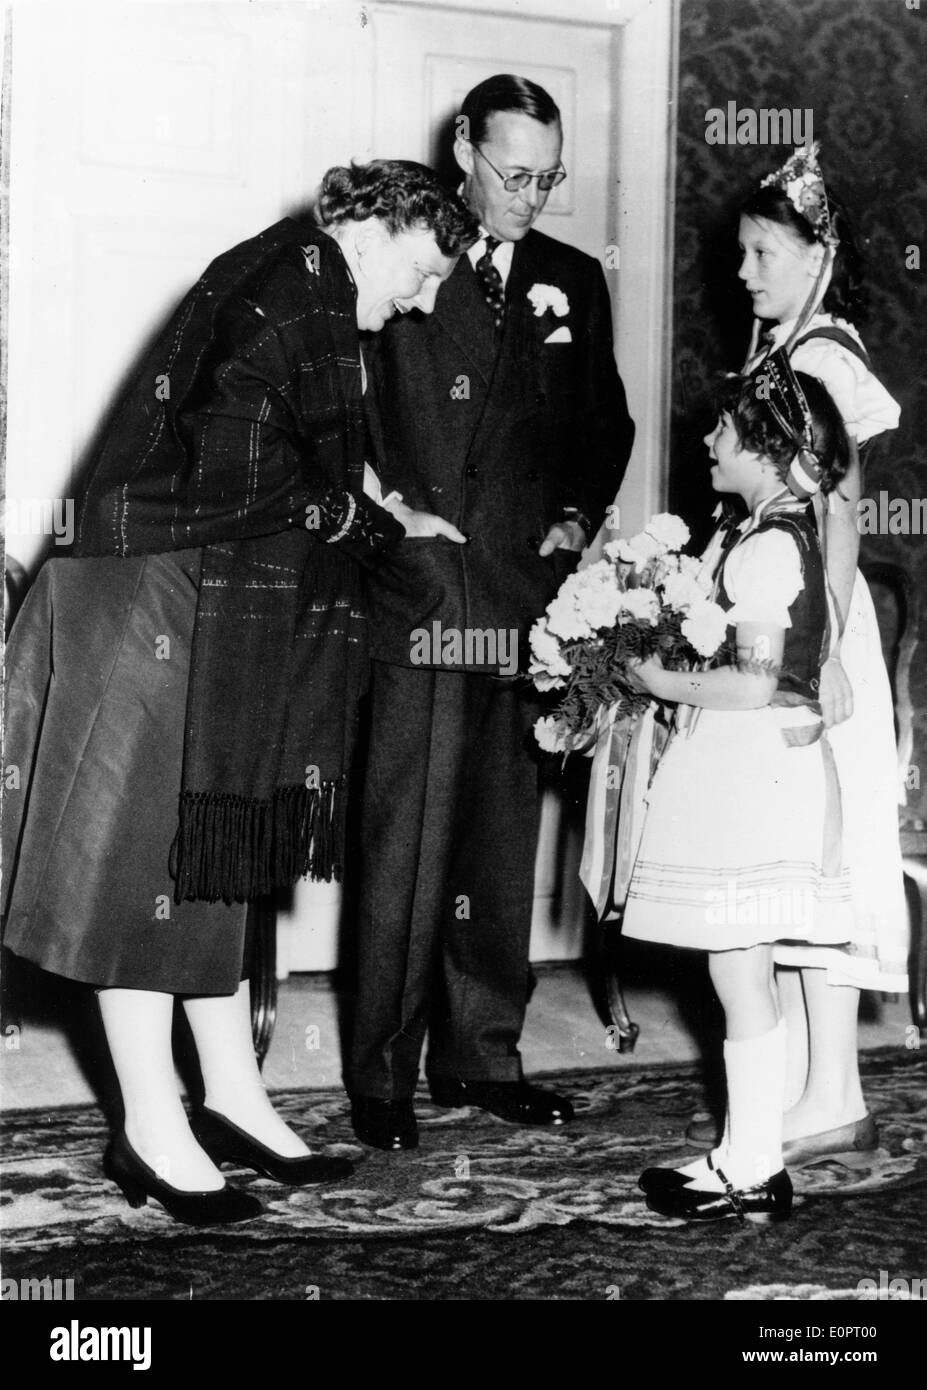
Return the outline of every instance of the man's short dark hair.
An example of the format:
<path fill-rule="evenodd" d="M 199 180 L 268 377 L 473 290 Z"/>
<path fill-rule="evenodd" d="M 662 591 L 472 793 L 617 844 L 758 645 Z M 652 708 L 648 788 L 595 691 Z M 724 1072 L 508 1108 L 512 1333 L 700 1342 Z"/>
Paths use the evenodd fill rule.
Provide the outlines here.
<path fill-rule="evenodd" d="M 537 84 L 525 78 L 510 74 L 497 74 L 485 80 L 472 89 L 464 99 L 460 114 L 469 122 L 464 137 L 474 144 L 479 144 L 486 140 L 489 120 L 494 113 L 512 111 L 527 115 L 545 125 L 562 124 L 559 108 L 547 92 Z"/>

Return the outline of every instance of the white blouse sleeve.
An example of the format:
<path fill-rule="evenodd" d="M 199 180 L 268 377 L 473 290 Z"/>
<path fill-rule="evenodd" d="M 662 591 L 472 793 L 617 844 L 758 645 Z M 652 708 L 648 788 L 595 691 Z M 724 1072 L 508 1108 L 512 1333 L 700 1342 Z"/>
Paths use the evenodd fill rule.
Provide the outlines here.
<path fill-rule="evenodd" d="M 798 548 L 792 536 L 781 530 L 774 529 L 747 537 L 733 548 L 724 564 L 724 587 L 734 604 L 727 614 L 729 624 L 751 621 L 787 629 L 792 626 L 788 609 L 804 586 L 801 564 Z"/>
<path fill-rule="evenodd" d="M 878 379 L 861 360 L 841 345 L 831 340 L 813 338 L 794 350 L 791 360 L 794 368 L 818 379 L 825 385 L 839 409 L 848 433 L 860 444 L 883 431 L 896 428 L 900 417 L 900 408 Z"/>

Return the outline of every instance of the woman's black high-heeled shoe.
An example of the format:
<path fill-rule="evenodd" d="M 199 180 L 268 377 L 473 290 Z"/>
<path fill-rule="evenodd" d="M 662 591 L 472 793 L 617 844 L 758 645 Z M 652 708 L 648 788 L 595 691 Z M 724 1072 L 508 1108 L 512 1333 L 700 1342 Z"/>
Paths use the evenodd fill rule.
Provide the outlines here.
<path fill-rule="evenodd" d="M 738 1218 L 742 1224 L 747 1220 L 762 1224 L 778 1222 L 788 1218 L 792 1209 L 793 1187 L 787 1171 L 783 1168 L 767 1180 L 745 1188 L 736 1189 L 720 1168 L 713 1164 L 709 1158 L 709 1163 L 725 1186 L 724 1191 L 708 1191 L 689 1184 L 656 1190 L 651 1189 L 646 1196 L 648 1208 L 663 1215 L 690 1220 L 712 1220 Z"/>
<path fill-rule="evenodd" d="M 123 1130 L 110 1141 L 103 1159 L 104 1174 L 119 1186 L 131 1207 L 139 1208 L 145 1205 L 149 1196 L 157 1200 L 174 1219 L 184 1224 L 199 1226 L 227 1224 L 249 1220 L 263 1214 L 265 1208 L 256 1197 L 226 1184 L 220 1189 L 198 1192 L 179 1189 L 160 1179 L 155 1171 L 144 1162 L 128 1142 Z"/>
<path fill-rule="evenodd" d="M 225 1117 L 203 1106 L 191 1119 L 191 1128 L 199 1144 L 216 1164 L 227 1162 L 252 1169 L 261 1175 L 285 1185 L 299 1186 L 346 1178 L 354 1172 L 353 1164 L 345 1158 L 310 1155 L 291 1157 L 282 1156 L 261 1143 Z"/>

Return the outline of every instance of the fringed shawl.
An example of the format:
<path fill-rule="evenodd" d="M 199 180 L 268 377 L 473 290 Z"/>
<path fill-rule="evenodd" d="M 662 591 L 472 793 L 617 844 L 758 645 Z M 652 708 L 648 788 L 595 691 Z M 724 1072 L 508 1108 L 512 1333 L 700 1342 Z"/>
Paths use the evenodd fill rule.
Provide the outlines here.
<path fill-rule="evenodd" d="M 353 282 L 337 245 L 311 222 L 286 220 L 217 258 L 187 295 L 134 374 L 97 444 L 79 514 L 74 554 L 132 556 L 198 546 L 204 547 L 188 690 L 178 831 L 170 853 L 176 899 L 243 901 L 308 875 L 327 879 L 341 872 L 344 792 L 367 661 L 359 565 L 371 565 L 404 534 L 393 518 L 363 495 L 365 432 Z"/>

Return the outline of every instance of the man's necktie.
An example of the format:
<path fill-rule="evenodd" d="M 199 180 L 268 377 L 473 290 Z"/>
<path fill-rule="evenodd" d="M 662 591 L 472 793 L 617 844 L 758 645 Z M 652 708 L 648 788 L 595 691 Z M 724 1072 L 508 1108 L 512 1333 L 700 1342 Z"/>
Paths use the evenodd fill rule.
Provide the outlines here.
<path fill-rule="evenodd" d="M 496 247 L 500 245 L 500 240 L 488 235 L 485 239 L 486 249 L 476 264 L 475 269 L 483 289 L 484 295 L 492 313 L 494 326 L 497 331 L 501 330 L 504 318 L 505 302 L 504 287 L 500 273 L 493 263 L 492 255 Z"/>

